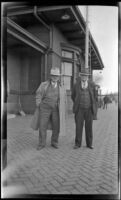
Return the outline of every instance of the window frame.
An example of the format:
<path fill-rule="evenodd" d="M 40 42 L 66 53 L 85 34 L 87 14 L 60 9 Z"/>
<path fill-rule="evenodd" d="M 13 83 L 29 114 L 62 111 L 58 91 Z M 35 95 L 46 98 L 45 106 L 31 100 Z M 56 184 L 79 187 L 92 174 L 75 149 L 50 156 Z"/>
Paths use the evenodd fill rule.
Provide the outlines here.
<path fill-rule="evenodd" d="M 77 65 L 78 67 L 80 64 L 80 69 L 81 71 L 81 50 L 76 47 L 72 46 L 73 45 L 63 44 L 65 45 L 61 45 L 61 55 L 62 55 L 62 51 L 65 51 L 73 53 L 73 54 L 72 58 L 66 58 L 68 57 L 61 56 L 61 63 L 64 62 L 72 63 L 72 73 L 70 86 L 70 90 L 71 90 L 73 86 L 76 81 L 77 77 L 77 71 L 76 73 L 77 69 Z M 79 59 L 77 59 L 77 54 L 79 57 Z"/>

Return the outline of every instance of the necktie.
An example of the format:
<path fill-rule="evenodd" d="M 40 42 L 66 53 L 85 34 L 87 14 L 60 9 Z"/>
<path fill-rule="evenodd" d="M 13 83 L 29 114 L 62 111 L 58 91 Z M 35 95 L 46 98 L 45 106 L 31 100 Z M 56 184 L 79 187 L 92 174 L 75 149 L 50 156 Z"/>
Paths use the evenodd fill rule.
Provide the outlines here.
<path fill-rule="evenodd" d="M 86 81 L 82 81 L 82 87 L 83 89 L 87 88 L 87 82 Z"/>

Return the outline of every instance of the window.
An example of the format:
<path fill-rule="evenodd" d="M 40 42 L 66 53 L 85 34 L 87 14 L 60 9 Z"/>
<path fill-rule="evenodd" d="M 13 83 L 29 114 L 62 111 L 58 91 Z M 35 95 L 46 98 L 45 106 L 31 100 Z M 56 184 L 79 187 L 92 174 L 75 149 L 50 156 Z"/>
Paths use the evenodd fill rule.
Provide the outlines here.
<path fill-rule="evenodd" d="M 68 76 L 72 76 L 72 63 L 66 62 L 62 62 L 62 73 L 64 73 L 64 75 Z"/>
<path fill-rule="evenodd" d="M 64 86 L 66 90 L 71 90 L 73 86 L 74 82 L 75 83 L 78 76 L 79 72 L 81 68 L 81 53 L 80 49 L 72 45 L 62 43 L 61 45 L 62 47 L 62 58 L 61 71 L 63 74 L 63 80 Z"/>
<path fill-rule="evenodd" d="M 73 64 L 68 62 L 63 62 L 62 61 L 61 72 L 64 76 L 64 80 L 62 81 L 64 81 L 64 85 L 66 90 L 70 90 L 71 88 L 72 73 L 72 68 Z"/>

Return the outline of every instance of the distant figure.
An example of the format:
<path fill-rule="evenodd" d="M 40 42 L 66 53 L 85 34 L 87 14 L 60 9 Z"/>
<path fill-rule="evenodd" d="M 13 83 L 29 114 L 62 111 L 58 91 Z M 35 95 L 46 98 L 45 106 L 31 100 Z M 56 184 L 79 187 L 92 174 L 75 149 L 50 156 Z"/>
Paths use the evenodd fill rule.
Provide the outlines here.
<path fill-rule="evenodd" d="M 103 109 L 107 109 L 108 100 L 109 100 L 107 95 L 103 98 L 104 106 L 103 104 Z"/>
<path fill-rule="evenodd" d="M 103 99 L 101 97 L 99 101 L 101 101 L 99 103 L 99 107 L 102 108 L 103 108 Z"/>
<path fill-rule="evenodd" d="M 116 106 L 118 102 L 116 98 L 115 100 L 115 104 Z"/>

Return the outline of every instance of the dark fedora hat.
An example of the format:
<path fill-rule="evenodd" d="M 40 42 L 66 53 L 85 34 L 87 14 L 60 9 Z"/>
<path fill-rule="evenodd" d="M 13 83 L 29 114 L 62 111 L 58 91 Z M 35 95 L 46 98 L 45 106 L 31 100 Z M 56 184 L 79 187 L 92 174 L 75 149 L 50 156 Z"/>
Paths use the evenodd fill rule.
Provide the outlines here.
<path fill-rule="evenodd" d="M 79 71 L 79 76 L 83 76 L 81 75 L 87 76 L 91 75 L 90 70 L 89 72 L 89 68 L 83 68 L 82 68 L 80 73 Z"/>

